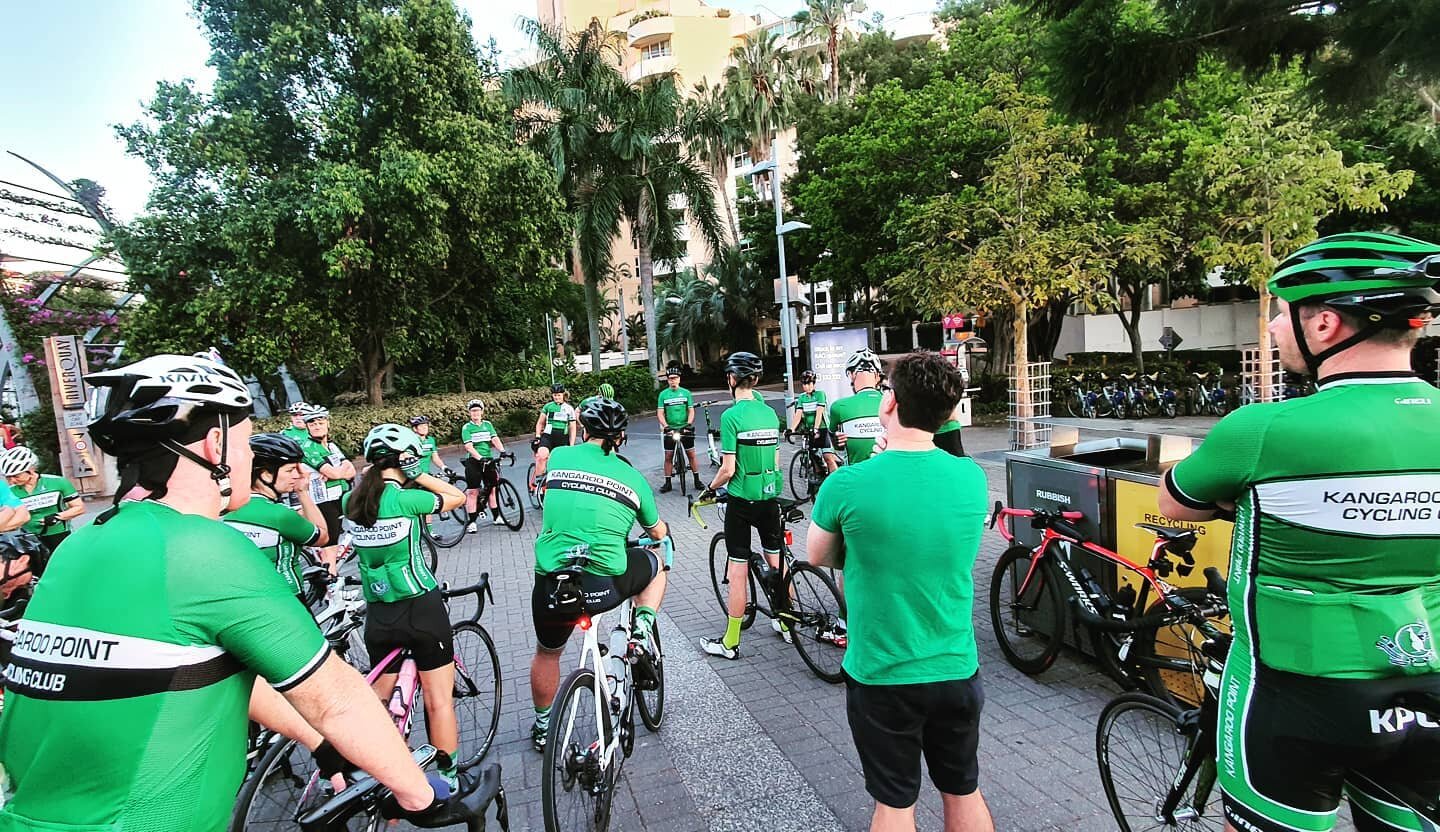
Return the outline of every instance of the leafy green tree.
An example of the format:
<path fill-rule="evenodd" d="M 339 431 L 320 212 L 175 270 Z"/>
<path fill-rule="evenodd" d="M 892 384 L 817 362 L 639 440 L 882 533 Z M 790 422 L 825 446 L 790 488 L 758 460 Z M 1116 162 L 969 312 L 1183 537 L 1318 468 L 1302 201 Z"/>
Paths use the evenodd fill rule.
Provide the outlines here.
<path fill-rule="evenodd" d="M 740 230 L 726 184 L 732 158 L 738 149 L 744 146 L 745 138 L 744 128 L 729 110 L 723 85 L 712 84 L 703 79 L 693 85 L 690 95 L 685 100 L 680 132 L 690 153 L 705 164 L 722 200 L 732 241 L 739 240 Z"/>
<path fill-rule="evenodd" d="M 591 214 L 581 217 L 583 195 L 594 188 L 594 180 L 604 172 L 598 157 L 604 154 L 613 117 L 626 84 L 619 67 L 623 54 L 622 35 L 607 29 L 597 18 L 574 34 L 527 19 L 520 24 L 536 46 L 540 59 L 529 66 L 515 68 L 506 73 L 501 84 L 507 100 L 514 109 L 517 136 L 547 160 L 558 178 L 568 213 L 575 219 L 569 254 L 572 270 L 585 286 L 587 319 L 593 368 L 601 366 L 600 282 L 608 262 L 610 248 L 621 228 L 618 211 L 602 218 Z"/>
<path fill-rule="evenodd" d="M 846 23 L 854 16 L 866 11 L 866 4 L 861 0 L 807 0 L 806 7 L 794 15 L 794 20 L 804 27 L 803 31 L 807 37 L 823 40 L 828 69 L 827 83 L 827 100 L 834 102 L 840 99 L 840 65 L 841 47 L 846 35 Z"/>
<path fill-rule="evenodd" d="M 731 63 L 725 74 L 725 89 L 732 116 L 743 126 L 751 160 L 758 162 L 769 158 L 774 134 L 793 123 L 796 103 L 812 80 L 808 66 L 785 48 L 780 42 L 779 36 L 774 30 L 764 30 L 747 35 L 731 51 Z"/>
<path fill-rule="evenodd" d="M 683 270 L 662 283 L 658 335 L 662 349 L 678 355 L 684 345 L 689 344 L 696 348 L 704 362 L 716 357 L 721 346 L 736 350 L 756 350 L 758 345 L 757 326 L 766 309 L 771 295 L 770 284 L 747 255 L 734 248 L 721 249 L 704 268 L 704 277 L 696 276 L 693 270 Z"/>
<path fill-rule="evenodd" d="M 523 345 L 524 325 L 558 288 L 549 264 L 560 254 L 554 242 L 567 234 L 554 178 L 536 155 L 514 149 L 504 108 L 486 89 L 484 72 L 465 21 L 450 3 L 436 0 L 335 0 L 321 7 L 280 5 L 259 0 L 197 0 L 217 76 L 213 93 L 201 94 L 189 83 L 161 83 L 143 121 L 119 130 L 132 153 L 147 161 L 157 182 L 142 218 L 114 234 L 145 304 L 135 311 L 129 336 L 136 351 L 167 349 L 186 352 L 215 343 L 243 370 L 265 374 L 284 361 L 330 373 L 354 366 L 371 402 L 381 402 L 385 379 L 400 362 L 449 354 L 474 335 L 501 349 Z"/>

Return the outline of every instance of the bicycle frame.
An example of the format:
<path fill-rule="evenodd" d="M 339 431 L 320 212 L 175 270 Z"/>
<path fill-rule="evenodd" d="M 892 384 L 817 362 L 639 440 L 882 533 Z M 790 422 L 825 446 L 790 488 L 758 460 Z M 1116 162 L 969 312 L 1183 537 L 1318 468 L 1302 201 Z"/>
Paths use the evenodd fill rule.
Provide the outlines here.
<path fill-rule="evenodd" d="M 592 669 L 594 678 L 595 724 L 600 727 L 605 724 L 603 709 L 609 706 L 613 697 L 624 702 L 623 708 L 633 705 L 631 696 L 620 697 L 616 686 L 631 689 L 629 662 L 625 662 L 624 679 L 613 684 L 604 666 L 608 653 L 601 650 L 598 634 L 601 630 L 600 623 L 607 612 L 591 616 L 588 612 L 580 618 L 579 625 L 584 634 L 580 658 L 579 667 Z M 620 724 L 613 724 L 609 741 L 601 748 L 599 766 L 602 771 L 608 769 L 620 747 L 622 730 Z M 616 626 L 625 631 L 627 644 L 630 636 L 629 622 L 633 601 L 627 598 L 616 610 L 622 623 Z M 574 730 L 575 716 L 573 712 L 564 716 L 566 720 L 564 731 L 559 737 L 558 748 L 567 748 Z"/>
<path fill-rule="evenodd" d="M 712 466 L 718 466 L 720 463 L 720 455 L 715 442 L 715 438 L 718 434 L 711 428 L 710 409 L 711 405 L 715 403 L 711 401 L 700 402 L 704 416 L 706 427 L 706 436 L 708 445 L 707 456 Z"/>

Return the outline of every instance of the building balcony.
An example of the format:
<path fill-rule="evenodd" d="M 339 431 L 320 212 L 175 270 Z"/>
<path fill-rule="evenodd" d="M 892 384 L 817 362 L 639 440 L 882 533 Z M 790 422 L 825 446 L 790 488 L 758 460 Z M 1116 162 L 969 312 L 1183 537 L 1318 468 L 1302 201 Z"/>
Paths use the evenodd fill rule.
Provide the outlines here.
<path fill-rule="evenodd" d="M 633 23 L 628 30 L 628 43 L 633 48 L 641 48 L 665 40 L 675 33 L 675 17 L 667 15 L 646 18 Z"/>
<path fill-rule="evenodd" d="M 902 15 L 892 20 L 886 21 L 891 36 L 897 44 L 921 41 L 927 41 L 935 37 L 936 31 L 933 13 L 927 12 Z"/>
<path fill-rule="evenodd" d="M 627 73 L 628 80 L 633 84 L 648 78 L 674 72 L 677 66 L 677 60 L 674 55 L 657 57 L 639 61 L 631 66 Z"/>

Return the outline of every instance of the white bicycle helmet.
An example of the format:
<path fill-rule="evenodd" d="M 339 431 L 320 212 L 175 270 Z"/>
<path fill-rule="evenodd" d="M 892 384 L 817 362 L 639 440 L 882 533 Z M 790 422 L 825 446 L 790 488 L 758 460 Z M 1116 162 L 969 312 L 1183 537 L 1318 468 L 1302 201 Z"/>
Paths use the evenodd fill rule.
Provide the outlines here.
<path fill-rule="evenodd" d="M 312 406 L 303 401 L 299 401 L 290 405 L 287 410 L 290 415 L 302 415 Z"/>
<path fill-rule="evenodd" d="M 854 352 L 847 361 L 846 368 L 846 373 L 867 372 L 882 373 L 882 364 L 880 358 L 871 349 L 864 348 Z"/>
<path fill-rule="evenodd" d="M 330 412 L 326 407 L 312 404 L 307 406 L 307 408 L 300 414 L 304 422 L 308 423 L 317 419 L 324 418 L 329 418 Z"/>
<path fill-rule="evenodd" d="M 485 403 L 480 399 L 476 398 L 468 401 L 466 405 L 466 409 L 467 411 L 474 408 L 479 408 L 485 411 Z"/>
<path fill-rule="evenodd" d="M 386 423 L 372 428 L 366 436 L 362 444 L 363 454 L 368 461 L 373 462 L 386 455 L 402 456 L 407 454 L 414 457 L 422 457 L 421 439 L 412 429 L 398 424 Z"/>
<path fill-rule="evenodd" d="M 30 449 L 24 446 L 17 446 L 5 452 L 0 458 L 0 475 L 7 477 L 16 476 L 31 470 L 39 470 L 39 459 Z"/>

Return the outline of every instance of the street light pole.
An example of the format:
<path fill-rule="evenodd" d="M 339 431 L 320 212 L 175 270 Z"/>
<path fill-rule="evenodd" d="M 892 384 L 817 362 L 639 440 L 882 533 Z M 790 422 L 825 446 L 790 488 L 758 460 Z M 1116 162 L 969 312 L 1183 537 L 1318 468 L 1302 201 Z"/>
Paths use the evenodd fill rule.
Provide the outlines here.
<path fill-rule="evenodd" d="M 785 389 L 784 393 L 785 411 L 787 414 L 793 403 L 793 363 L 790 324 L 791 309 L 789 303 L 788 275 L 786 264 L 783 211 L 780 176 L 778 165 L 778 142 L 772 142 L 770 159 L 772 191 L 774 205 L 778 261 L 780 276 L 781 311 L 780 315 L 782 347 L 785 359 Z"/>

